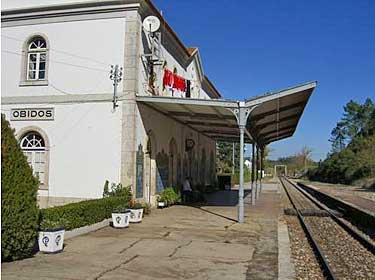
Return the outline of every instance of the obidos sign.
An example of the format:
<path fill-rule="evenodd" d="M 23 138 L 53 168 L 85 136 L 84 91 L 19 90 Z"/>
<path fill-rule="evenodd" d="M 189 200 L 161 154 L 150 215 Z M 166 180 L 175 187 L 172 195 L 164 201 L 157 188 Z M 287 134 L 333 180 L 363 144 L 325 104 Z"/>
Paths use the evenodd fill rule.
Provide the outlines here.
<path fill-rule="evenodd" d="M 25 108 L 21 109 L 11 109 L 11 114 L 10 119 L 14 121 L 38 120 L 54 120 L 54 108 Z"/>

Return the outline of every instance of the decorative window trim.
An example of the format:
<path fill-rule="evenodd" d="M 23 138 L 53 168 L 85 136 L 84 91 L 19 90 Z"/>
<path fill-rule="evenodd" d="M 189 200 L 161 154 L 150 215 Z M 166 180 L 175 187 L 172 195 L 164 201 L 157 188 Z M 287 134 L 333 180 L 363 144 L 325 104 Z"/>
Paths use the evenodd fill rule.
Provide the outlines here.
<path fill-rule="evenodd" d="M 48 86 L 48 81 L 46 80 L 27 80 L 23 81 L 20 81 L 19 85 L 20 87 L 29 86 Z"/>
<path fill-rule="evenodd" d="M 47 86 L 48 84 L 49 61 L 50 46 L 46 35 L 41 33 L 34 33 L 26 39 L 24 43 L 22 48 L 21 71 L 21 76 L 19 85 L 20 87 L 27 86 Z M 28 79 L 29 56 L 30 53 L 38 54 L 44 52 L 46 56 L 45 61 L 45 74 L 44 79 Z M 46 48 L 41 51 L 38 50 L 34 51 L 29 49 L 31 42 L 38 37 L 43 38 L 46 44 Z M 40 54 L 36 56 L 40 58 Z"/>
<path fill-rule="evenodd" d="M 49 188 L 49 169 L 50 149 L 50 145 L 49 140 L 45 132 L 40 128 L 36 126 L 30 126 L 20 129 L 16 134 L 16 140 L 17 138 L 19 144 L 21 144 L 21 142 L 24 136 L 31 132 L 35 132 L 39 134 L 43 138 L 45 149 L 44 147 L 45 155 L 45 166 L 44 179 L 44 183 L 40 184 L 38 189 L 41 190 L 48 190 Z M 24 151 L 22 148 L 21 146 L 22 151 Z"/>

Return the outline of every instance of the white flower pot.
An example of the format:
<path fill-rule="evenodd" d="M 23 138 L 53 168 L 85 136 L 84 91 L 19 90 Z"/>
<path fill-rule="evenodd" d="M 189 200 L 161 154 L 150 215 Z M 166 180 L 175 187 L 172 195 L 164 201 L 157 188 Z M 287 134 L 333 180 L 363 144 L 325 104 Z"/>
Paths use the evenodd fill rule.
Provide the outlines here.
<path fill-rule="evenodd" d="M 143 210 L 145 209 L 142 208 L 140 209 L 129 209 L 130 211 L 130 223 L 138 223 L 142 221 L 143 214 Z"/>
<path fill-rule="evenodd" d="M 125 228 L 129 226 L 130 215 L 130 211 L 129 211 L 125 213 L 112 213 L 112 217 L 113 225 L 115 228 Z"/>
<path fill-rule="evenodd" d="M 164 202 L 158 202 L 158 206 L 159 208 L 163 208 L 167 206 L 166 205 Z"/>
<path fill-rule="evenodd" d="M 39 248 L 40 251 L 46 253 L 57 253 L 62 251 L 63 249 L 64 235 L 65 231 L 62 227 L 57 229 L 53 229 L 44 231 L 40 231 L 39 234 L 38 242 Z"/>

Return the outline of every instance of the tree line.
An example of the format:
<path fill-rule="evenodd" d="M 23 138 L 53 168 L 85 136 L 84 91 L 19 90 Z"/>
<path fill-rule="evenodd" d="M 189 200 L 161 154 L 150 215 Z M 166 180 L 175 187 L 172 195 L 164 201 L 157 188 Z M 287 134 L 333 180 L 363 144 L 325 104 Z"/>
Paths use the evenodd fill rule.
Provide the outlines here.
<path fill-rule="evenodd" d="M 352 100 L 347 103 L 344 107 L 344 111 L 341 119 L 332 130 L 330 139 L 331 145 L 331 150 L 326 159 L 320 163 L 318 167 L 309 171 L 309 179 L 333 183 L 353 184 L 358 183 L 364 185 L 375 185 L 375 105 L 371 99 L 367 98 L 363 104 L 357 102 Z"/>
<path fill-rule="evenodd" d="M 267 173 L 272 173 L 273 175 L 275 165 L 287 165 L 287 174 L 286 175 L 294 177 L 301 177 L 306 173 L 308 169 L 317 165 L 317 163 L 311 159 L 312 153 L 312 149 L 304 145 L 301 150 L 293 155 L 284 157 L 280 157 L 276 160 L 272 160 L 268 159 L 266 161 L 266 167 Z M 280 175 L 279 173 L 275 175 Z"/>

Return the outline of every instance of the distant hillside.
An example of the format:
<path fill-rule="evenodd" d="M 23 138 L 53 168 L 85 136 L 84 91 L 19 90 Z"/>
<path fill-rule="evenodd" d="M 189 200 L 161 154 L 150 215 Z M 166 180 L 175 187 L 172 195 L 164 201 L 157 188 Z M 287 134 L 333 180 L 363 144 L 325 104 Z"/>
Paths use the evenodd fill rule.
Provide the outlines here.
<path fill-rule="evenodd" d="M 342 119 L 332 131 L 332 137 L 330 140 L 332 143 L 332 151 L 324 161 L 320 163 L 318 167 L 309 171 L 309 179 L 312 180 L 333 183 L 352 184 L 375 187 L 375 107 L 371 99 L 367 99 L 363 105 L 350 101 L 344 108 L 344 114 Z"/>

